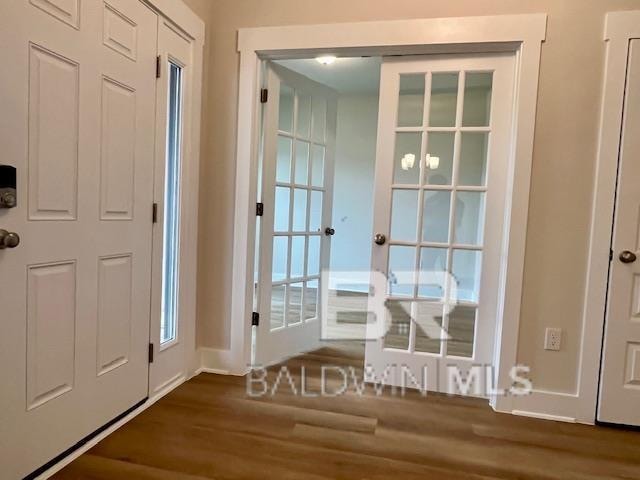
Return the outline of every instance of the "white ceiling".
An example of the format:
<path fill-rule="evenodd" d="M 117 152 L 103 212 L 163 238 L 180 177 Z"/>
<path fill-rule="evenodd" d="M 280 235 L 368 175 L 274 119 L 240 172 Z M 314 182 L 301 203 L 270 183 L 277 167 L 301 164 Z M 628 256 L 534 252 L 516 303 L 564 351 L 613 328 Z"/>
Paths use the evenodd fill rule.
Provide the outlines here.
<path fill-rule="evenodd" d="M 332 65 L 323 65 L 314 59 L 277 60 L 276 63 L 336 90 L 341 93 L 377 94 L 379 89 L 381 57 L 354 57 L 350 58 L 337 58 Z"/>

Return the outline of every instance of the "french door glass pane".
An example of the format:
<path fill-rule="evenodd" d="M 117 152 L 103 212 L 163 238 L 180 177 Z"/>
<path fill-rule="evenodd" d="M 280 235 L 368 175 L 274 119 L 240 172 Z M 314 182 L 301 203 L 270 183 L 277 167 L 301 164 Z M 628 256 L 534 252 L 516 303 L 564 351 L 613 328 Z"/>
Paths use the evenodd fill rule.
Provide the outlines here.
<path fill-rule="evenodd" d="M 430 159 L 426 163 L 426 183 L 429 185 L 451 185 L 453 176 L 453 163 L 454 155 L 455 133 L 451 132 L 429 132 L 427 140 L 427 151 Z"/>
<path fill-rule="evenodd" d="M 317 232 L 321 231 L 322 217 L 323 193 L 319 191 L 311 191 L 311 198 L 310 213 L 309 232 Z"/>
<path fill-rule="evenodd" d="M 287 325 L 294 325 L 300 323 L 302 320 L 303 283 L 295 283 L 288 286 L 288 292 L 289 306 L 287 316 Z"/>
<path fill-rule="evenodd" d="M 314 97 L 313 100 L 312 114 L 313 122 L 313 133 L 312 138 L 315 142 L 324 143 L 325 141 L 326 122 L 327 112 L 327 104 L 326 100 L 318 97 Z"/>
<path fill-rule="evenodd" d="M 306 238 L 305 236 L 293 236 L 291 239 L 291 257 L 290 278 L 299 278 L 304 276 L 304 262 Z"/>
<path fill-rule="evenodd" d="M 298 94 L 298 103 L 296 135 L 300 137 L 309 138 L 311 125 L 311 104 L 312 100 L 310 95 L 302 94 Z"/>
<path fill-rule="evenodd" d="M 275 192 L 274 231 L 279 232 L 285 232 L 289 231 L 289 215 L 290 193 L 290 188 L 286 187 L 276 187 Z"/>
<path fill-rule="evenodd" d="M 325 147 L 318 145 L 313 145 L 312 150 L 312 157 L 311 180 L 311 185 L 315 187 L 322 187 L 324 179 L 324 165 Z"/>
<path fill-rule="evenodd" d="M 463 111 L 462 126 L 489 126 L 492 88 L 492 72 L 479 72 L 477 73 L 467 73 L 465 79 L 465 87 Z"/>
<path fill-rule="evenodd" d="M 299 139 L 296 143 L 296 151 L 295 158 L 296 156 L 295 169 L 295 183 L 301 185 L 308 185 L 308 174 L 309 152 L 309 143 L 304 141 L 299 141 Z"/>
<path fill-rule="evenodd" d="M 272 271 L 272 281 L 280 281 L 287 278 L 288 245 L 288 236 L 275 236 L 273 239 Z"/>
<path fill-rule="evenodd" d="M 411 318 L 411 301 L 388 301 L 388 307 L 390 318 L 390 324 L 384 339 L 384 347 L 398 349 L 407 350 L 409 346 L 409 342 Z"/>
<path fill-rule="evenodd" d="M 457 300 L 478 303 L 479 293 L 481 262 L 481 251 L 453 249 L 452 266 L 452 274 L 457 282 Z"/>
<path fill-rule="evenodd" d="M 306 231 L 307 218 L 307 204 L 308 190 L 304 189 L 294 189 L 294 205 L 293 220 L 292 231 Z"/>
<path fill-rule="evenodd" d="M 399 96 L 398 111 L 398 127 L 415 127 L 422 126 L 423 122 L 425 79 L 425 74 L 402 74 L 400 77 Z"/>
<path fill-rule="evenodd" d="M 432 78 L 430 108 L 429 125 L 433 127 L 455 127 L 458 85 L 458 73 L 433 73 Z"/>
<path fill-rule="evenodd" d="M 438 300 L 443 299 L 445 287 L 445 273 L 447 270 L 447 256 L 448 248 L 425 247 L 421 248 L 420 257 L 420 264 L 418 292 L 418 297 Z"/>
<path fill-rule="evenodd" d="M 317 315 L 318 284 L 318 280 L 307 281 L 306 284 L 304 298 L 305 307 L 304 312 L 304 319 L 307 320 L 315 318 Z"/>
<path fill-rule="evenodd" d="M 443 335 L 442 327 L 443 321 L 443 305 L 439 303 L 425 302 L 416 302 L 416 312 L 415 316 L 416 322 L 415 345 L 415 351 L 425 353 L 439 354 L 441 350 L 442 339 Z"/>
<path fill-rule="evenodd" d="M 284 84 L 280 84 L 279 106 L 278 127 L 280 131 L 291 133 L 293 132 L 294 92 L 292 88 Z"/>
<path fill-rule="evenodd" d="M 291 139 L 282 136 L 278 136 L 277 151 L 276 180 L 275 182 L 290 183 L 291 179 L 291 165 L 292 143 Z"/>
<path fill-rule="evenodd" d="M 414 292 L 414 282 L 412 273 L 415 269 L 415 258 L 416 248 L 404 246 L 390 246 L 389 251 L 389 266 L 388 270 L 389 274 L 389 294 L 393 296 L 413 296 Z"/>
<path fill-rule="evenodd" d="M 463 306 L 457 305 L 449 315 L 448 330 L 449 338 L 447 348 L 447 355 L 469 358 L 473 357 L 474 338 L 477 308 L 475 307 Z"/>
<path fill-rule="evenodd" d="M 427 242 L 447 243 L 449 239 L 449 223 L 451 200 L 451 192 L 443 190 L 425 190 L 424 195 L 422 231 L 422 241 Z"/>
<path fill-rule="evenodd" d="M 286 295 L 285 297 L 286 289 L 285 285 L 272 286 L 271 298 L 270 319 L 270 325 L 271 329 L 279 328 L 284 326 L 285 305 Z"/>
<path fill-rule="evenodd" d="M 464 186 L 486 186 L 488 133 L 484 132 L 463 132 L 462 135 L 458 184 Z"/>
<path fill-rule="evenodd" d="M 178 300 L 179 270 L 180 196 L 180 187 L 182 120 L 182 68 L 169 61 L 169 94 L 168 103 L 165 171 L 162 276 L 161 320 L 160 339 L 161 344 L 174 340 L 177 336 Z"/>
<path fill-rule="evenodd" d="M 418 198 L 418 190 L 410 190 L 394 189 L 392 196 L 391 238 L 393 241 L 404 241 L 415 242 L 417 234 Z"/>
<path fill-rule="evenodd" d="M 457 194 L 456 206 L 455 243 L 459 244 L 474 245 L 482 245 L 483 240 L 484 214 L 485 209 L 484 204 L 485 192 L 480 192 L 458 191 Z"/>
<path fill-rule="evenodd" d="M 321 236 L 313 235 L 309 237 L 309 241 L 307 263 L 307 275 L 309 276 L 318 275 L 320 268 L 320 262 Z"/>
<path fill-rule="evenodd" d="M 396 134 L 396 138 L 394 158 L 393 183 L 397 184 L 416 185 L 420 184 L 420 163 L 421 151 L 422 133 L 406 132 L 400 132 Z"/>

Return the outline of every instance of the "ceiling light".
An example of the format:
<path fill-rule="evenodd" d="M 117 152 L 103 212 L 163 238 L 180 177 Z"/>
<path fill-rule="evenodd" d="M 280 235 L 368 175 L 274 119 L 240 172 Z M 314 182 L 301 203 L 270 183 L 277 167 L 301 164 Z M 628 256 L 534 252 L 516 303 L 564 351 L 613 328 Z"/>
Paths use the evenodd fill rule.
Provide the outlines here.
<path fill-rule="evenodd" d="M 336 57 L 331 55 L 328 55 L 324 56 L 320 56 L 316 58 L 317 61 L 323 65 L 330 65 L 334 63 L 336 59 Z"/>
<path fill-rule="evenodd" d="M 413 168 L 415 163 L 415 155 L 413 154 L 408 153 L 403 156 L 401 160 L 401 168 L 406 171 L 407 171 Z"/>
<path fill-rule="evenodd" d="M 426 156 L 426 164 L 428 168 L 433 170 L 438 169 L 440 162 L 440 158 L 436 156 L 432 156 L 428 153 Z"/>

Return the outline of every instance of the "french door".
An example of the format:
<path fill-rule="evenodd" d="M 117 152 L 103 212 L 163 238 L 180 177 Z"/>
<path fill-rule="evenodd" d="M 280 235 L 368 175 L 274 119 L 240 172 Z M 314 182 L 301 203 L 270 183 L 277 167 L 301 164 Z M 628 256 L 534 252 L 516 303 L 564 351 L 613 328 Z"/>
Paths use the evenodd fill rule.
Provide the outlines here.
<path fill-rule="evenodd" d="M 273 63 L 267 65 L 268 100 L 265 106 L 263 129 L 262 201 L 265 213 L 260 222 L 260 258 L 258 290 L 260 321 L 257 331 L 255 364 L 267 365 L 292 355 L 312 349 L 320 343 L 319 295 L 322 270 L 328 267 L 330 247 L 333 173 L 337 107 L 337 96 L 334 91 L 305 77 Z"/>
<path fill-rule="evenodd" d="M 157 15 L 140 1 L 23 0 L 0 3 L 0 59 L 5 68 L 0 78 L 0 142 L 5 173 L 15 167 L 17 206 L 0 212 L 0 263 L 0 385 L 0 462 L 3 479 L 21 478 L 57 456 L 90 433 L 147 397 L 151 254 L 152 229 L 150 207 L 153 197 L 155 114 Z"/>
<path fill-rule="evenodd" d="M 370 370 L 370 379 L 396 385 L 416 386 L 426 390 L 460 393 L 449 384 L 450 373 L 457 371 L 460 377 L 475 384 L 468 386 L 475 395 L 492 363 L 504 228 L 505 199 L 510 138 L 514 60 L 511 54 L 386 59 L 382 64 L 375 182 L 374 245 L 372 256 L 372 287 L 368 305 L 376 320 L 367 325 L 366 363 Z M 478 378 L 467 377 L 473 366 L 480 368 Z"/>
<path fill-rule="evenodd" d="M 637 133 L 640 129 L 640 40 L 630 40 L 624 110 L 624 118 L 621 142 L 612 247 L 613 254 L 610 265 L 606 322 L 598 410 L 598 421 L 640 426 L 640 325 L 640 230 L 640 137 Z"/>

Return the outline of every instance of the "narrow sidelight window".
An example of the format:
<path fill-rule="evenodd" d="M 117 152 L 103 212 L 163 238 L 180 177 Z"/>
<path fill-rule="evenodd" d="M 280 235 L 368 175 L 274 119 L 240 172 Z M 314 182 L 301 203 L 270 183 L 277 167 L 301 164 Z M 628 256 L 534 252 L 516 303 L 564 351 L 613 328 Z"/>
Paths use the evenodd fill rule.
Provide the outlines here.
<path fill-rule="evenodd" d="M 180 238 L 180 183 L 181 161 L 182 129 L 182 67 L 169 61 L 168 113 L 167 118 L 167 142 L 165 172 L 165 182 L 163 240 L 163 259 L 161 336 L 161 343 L 171 342 L 177 338 L 178 295 Z"/>

